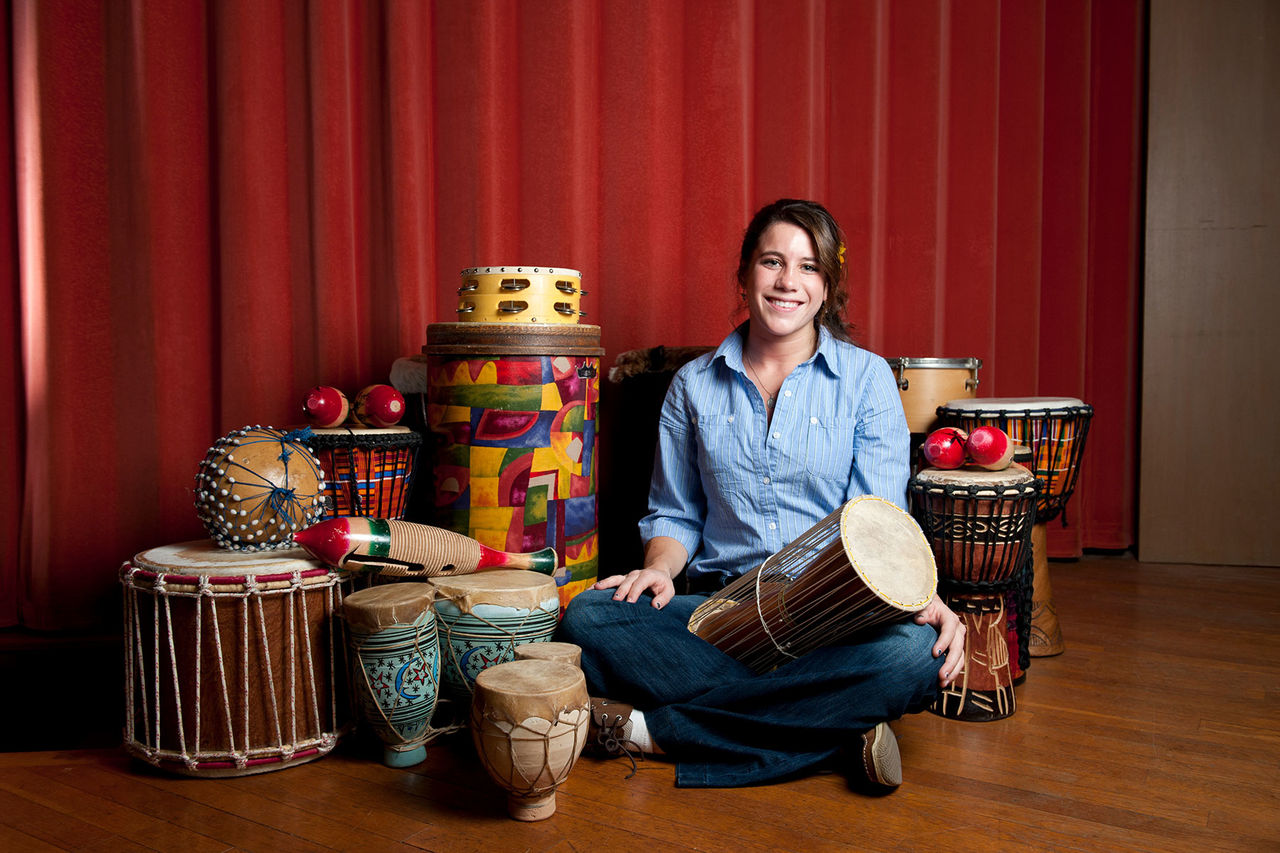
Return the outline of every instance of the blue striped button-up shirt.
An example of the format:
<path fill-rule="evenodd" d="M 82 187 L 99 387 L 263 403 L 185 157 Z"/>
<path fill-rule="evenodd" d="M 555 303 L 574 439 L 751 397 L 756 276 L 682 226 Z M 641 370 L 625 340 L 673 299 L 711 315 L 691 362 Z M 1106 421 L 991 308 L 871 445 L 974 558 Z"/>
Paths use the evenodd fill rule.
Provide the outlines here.
<path fill-rule="evenodd" d="M 718 349 L 685 365 L 674 378 L 663 405 L 648 514 L 639 524 L 643 540 L 664 535 L 678 540 L 692 556 L 687 570 L 691 579 L 714 572 L 730 578 L 757 566 L 852 497 L 874 494 L 905 508 L 910 436 L 893 373 L 884 358 L 837 339 L 821 328 L 816 354 L 793 370 L 780 388 L 772 422 L 768 421 L 764 402 L 745 371 L 742 359 L 745 324 L 725 339 Z"/>

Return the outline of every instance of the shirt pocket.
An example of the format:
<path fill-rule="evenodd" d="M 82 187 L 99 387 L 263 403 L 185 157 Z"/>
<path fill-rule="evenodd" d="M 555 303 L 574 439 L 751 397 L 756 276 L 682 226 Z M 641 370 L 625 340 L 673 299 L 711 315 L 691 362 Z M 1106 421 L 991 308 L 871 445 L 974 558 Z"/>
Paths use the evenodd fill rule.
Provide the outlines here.
<path fill-rule="evenodd" d="M 858 421 L 855 417 L 811 417 L 803 420 L 799 428 L 795 442 L 784 441 L 782 456 L 786 472 L 790 477 L 813 478 L 847 484 L 851 478 Z"/>
<path fill-rule="evenodd" d="M 741 484 L 746 478 L 750 464 L 751 452 L 747 432 L 740 424 L 735 424 L 735 417 L 727 415 L 699 417 L 696 425 L 698 464 L 700 470 L 724 487 Z"/>

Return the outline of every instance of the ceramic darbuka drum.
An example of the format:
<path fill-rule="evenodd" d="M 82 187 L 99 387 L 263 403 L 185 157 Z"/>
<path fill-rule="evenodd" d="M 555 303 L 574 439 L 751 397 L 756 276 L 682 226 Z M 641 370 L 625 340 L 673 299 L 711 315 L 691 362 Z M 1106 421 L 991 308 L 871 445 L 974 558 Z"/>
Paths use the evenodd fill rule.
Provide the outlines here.
<path fill-rule="evenodd" d="M 418 450 L 422 442 L 420 435 L 406 427 L 373 428 L 369 427 L 313 428 L 307 443 L 314 453 L 325 474 L 325 518 L 340 516 L 363 516 L 390 519 L 403 518 Z"/>
<path fill-rule="evenodd" d="M 514 660 L 516 647 L 524 644 L 549 641 L 557 627 L 559 615 L 559 599 L 554 581 L 544 575 L 518 570 L 496 570 L 470 575 L 431 578 L 430 582 L 435 589 L 435 606 L 438 618 L 442 664 L 442 690 L 452 698 L 469 698 L 478 674 L 489 667 Z"/>
<path fill-rule="evenodd" d="M 347 625 L 352 669 L 351 685 L 363 718 L 384 744 L 383 762 L 392 767 L 409 767 L 426 759 L 426 744 L 438 694 L 440 656 L 435 615 L 432 605 L 434 590 L 428 583 L 408 582 L 376 586 L 351 593 L 342 604 L 342 613 Z"/>
<path fill-rule="evenodd" d="M 868 495 L 847 502 L 777 554 L 709 597 L 690 617 L 689 629 L 758 672 L 765 672 L 821 646 L 832 644 L 858 631 L 896 619 L 925 608 L 937 589 L 937 574 L 931 549 L 913 518 L 892 503 Z"/>
<path fill-rule="evenodd" d="M 549 818 L 556 810 L 556 789 L 565 781 L 585 746 L 589 727 L 590 702 L 582 670 L 562 663 L 540 660 L 522 660 L 495 666 L 479 674 L 471 707 L 470 725 L 477 752 L 490 776 L 508 793 L 508 813 L 517 820 L 531 821 Z"/>
<path fill-rule="evenodd" d="M 937 418 L 937 407 L 952 399 L 974 396 L 979 383 L 978 374 L 983 362 L 976 358 L 904 358 L 886 358 L 895 375 L 909 428 L 912 433 L 923 434 L 930 432 Z"/>
<path fill-rule="evenodd" d="M 334 618 L 346 584 L 342 576 L 312 561 L 299 549 L 252 553 L 220 549 L 206 539 L 151 549 L 137 555 L 120 569 L 125 598 L 126 698 L 125 744 L 130 753 L 162 768 L 193 776 L 236 776 L 274 770 L 312 760 L 331 751 L 346 725 L 346 703 L 336 701 L 345 685 L 340 660 L 344 647 Z"/>
<path fill-rule="evenodd" d="M 581 289 L 581 272 L 563 268 L 519 266 L 473 267 L 461 272 L 462 283 L 458 290 L 458 321 L 463 322 L 553 324 L 576 324 L 585 313 L 580 310 L 580 297 L 586 292 Z"/>
<path fill-rule="evenodd" d="M 966 468 L 947 470 L 931 468 L 920 471 L 909 483 L 914 511 L 926 538 L 931 543 L 939 571 L 941 595 L 965 622 L 965 667 L 958 681 L 944 690 L 931 709 L 942 716 L 973 721 L 988 721 L 1010 716 L 1016 708 L 1014 686 L 1019 637 L 1009 638 L 1005 604 L 1006 591 L 1027 579 L 1038 489 L 1035 477 L 1018 463 L 1000 471 Z M 1027 619 L 1020 637 L 1025 644 Z"/>
<path fill-rule="evenodd" d="M 428 327 L 427 360 L 427 425 L 435 435 L 433 524 L 470 536 L 489 547 L 510 552 L 532 552 L 553 546 L 558 560 L 556 579 L 563 604 L 596 581 L 598 561 L 596 415 L 599 392 L 599 327 L 490 324 L 434 324 Z"/>
<path fill-rule="evenodd" d="M 941 423 L 970 431 L 980 425 L 992 425 L 1004 430 L 1013 440 L 1030 448 L 1033 457 L 1030 468 L 1040 482 L 1041 490 L 1037 508 L 1037 522 L 1032 534 L 1033 560 L 1032 625 L 1029 643 L 1030 655 L 1036 658 L 1063 653 L 1065 645 L 1053 600 L 1047 557 L 1047 523 L 1063 513 L 1074 489 L 1093 411 L 1092 407 L 1074 398 L 1028 397 L 1024 398 L 982 398 L 952 400 L 938 410 Z"/>

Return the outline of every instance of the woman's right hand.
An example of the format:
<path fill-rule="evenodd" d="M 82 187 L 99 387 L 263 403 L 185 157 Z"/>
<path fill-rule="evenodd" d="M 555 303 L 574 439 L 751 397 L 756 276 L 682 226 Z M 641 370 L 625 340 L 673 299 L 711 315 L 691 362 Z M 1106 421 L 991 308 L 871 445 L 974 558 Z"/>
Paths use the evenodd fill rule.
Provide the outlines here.
<path fill-rule="evenodd" d="M 645 568 L 632 571 L 624 575 L 615 575 L 604 579 L 594 584 L 593 589 L 606 589 L 615 588 L 614 600 L 635 603 L 645 591 L 650 591 L 653 597 L 652 606 L 660 609 L 671 600 L 675 593 L 674 583 L 670 574 L 662 568 Z"/>

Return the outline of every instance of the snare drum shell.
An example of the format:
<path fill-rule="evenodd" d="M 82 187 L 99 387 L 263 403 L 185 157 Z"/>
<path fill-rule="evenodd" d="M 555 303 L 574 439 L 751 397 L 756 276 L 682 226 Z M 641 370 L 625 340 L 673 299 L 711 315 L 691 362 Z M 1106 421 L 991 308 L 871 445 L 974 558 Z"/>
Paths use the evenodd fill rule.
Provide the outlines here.
<path fill-rule="evenodd" d="M 426 347 L 428 382 L 426 415 L 433 442 L 434 505 L 430 513 L 431 524 L 461 533 L 495 549 L 523 554 L 554 546 L 559 570 L 556 574 L 562 605 L 595 582 L 598 571 L 598 551 L 596 422 L 600 379 L 599 327 L 444 323 L 428 326 Z"/>
<path fill-rule="evenodd" d="M 221 550 L 205 539 L 143 551 L 121 567 L 121 580 L 125 589 L 126 671 L 126 713 L 125 744 L 129 752 L 167 770 L 194 776 L 236 776 L 275 770 L 327 755 L 349 724 L 347 703 L 336 698 L 345 694 L 344 643 L 334 615 L 348 582 L 345 576 L 321 566 L 297 548 L 257 553 Z"/>

